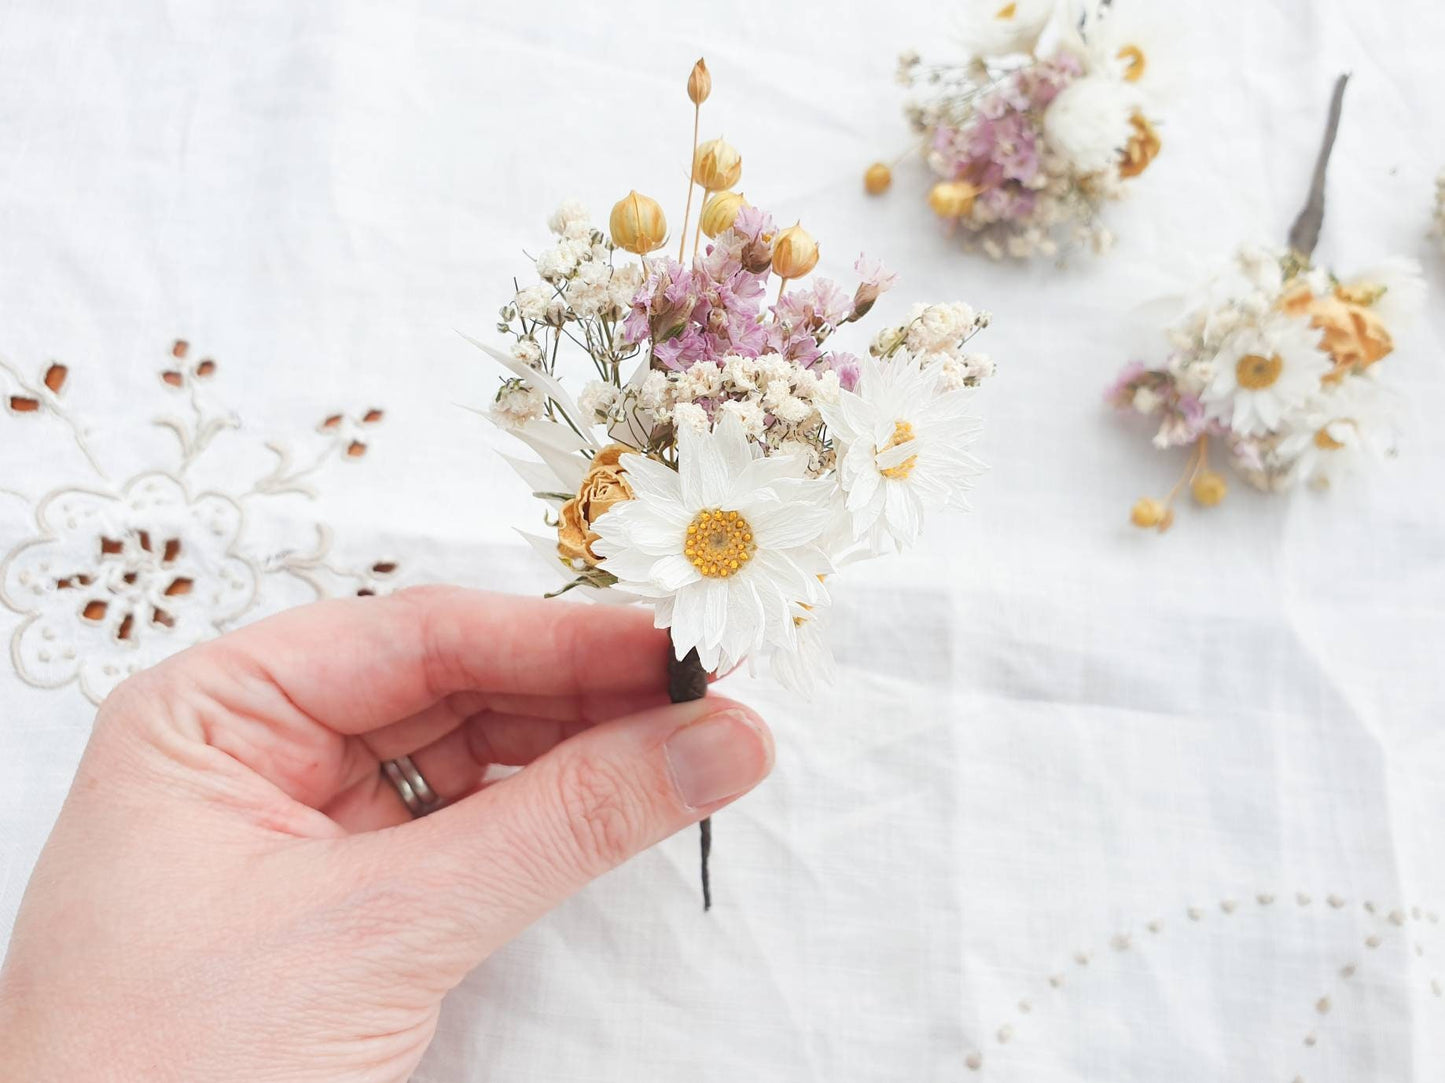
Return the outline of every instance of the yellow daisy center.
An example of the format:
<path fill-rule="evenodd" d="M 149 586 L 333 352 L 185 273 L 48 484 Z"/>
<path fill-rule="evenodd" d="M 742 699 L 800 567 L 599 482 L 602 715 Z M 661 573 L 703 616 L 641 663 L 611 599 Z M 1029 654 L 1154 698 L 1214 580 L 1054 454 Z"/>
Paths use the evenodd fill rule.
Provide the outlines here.
<path fill-rule="evenodd" d="M 1116 54 L 1116 58 L 1125 62 L 1126 66 L 1123 73 L 1123 78 L 1127 81 L 1136 82 L 1143 76 L 1146 66 L 1146 56 L 1142 49 L 1135 45 L 1127 44 L 1120 48 Z"/>
<path fill-rule="evenodd" d="M 900 420 L 895 422 L 893 434 L 888 442 L 878 450 L 879 454 L 892 448 L 897 447 L 915 438 L 914 430 L 909 422 Z M 902 462 L 892 467 L 880 469 L 882 476 L 898 480 L 906 479 L 917 465 L 918 457 L 915 453 L 909 456 Z"/>
<path fill-rule="evenodd" d="M 1016 15 L 1017 7 L 1016 2 L 1009 2 L 999 9 L 993 17 L 998 20 L 1007 20 L 1011 19 Z"/>
<path fill-rule="evenodd" d="M 1278 380 L 1283 368 L 1283 360 L 1278 354 L 1267 357 L 1257 354 L 1246 354 L 1238 360 L 1236 367 L 1237 382 L 1241 387 L 1253 391 L 1261 390 L 1272 385 Z"/>
<path fill-rule="evenodd" d="M 684 544 L 684 555 L 703 576 L 718 578 L 725 578 L 737 572 L 751 557 L 756 550 L 751 525 L 738 512 L 704 508 L 687 527 Z"/>
<path fill-rule="evenodd" d="M 1327 427 L 1321 427 L 1314 435 L 1313 442 L 1318 449 L 1329 451 L 1341 450 L 1345 445 L 1331 436 Z"/>

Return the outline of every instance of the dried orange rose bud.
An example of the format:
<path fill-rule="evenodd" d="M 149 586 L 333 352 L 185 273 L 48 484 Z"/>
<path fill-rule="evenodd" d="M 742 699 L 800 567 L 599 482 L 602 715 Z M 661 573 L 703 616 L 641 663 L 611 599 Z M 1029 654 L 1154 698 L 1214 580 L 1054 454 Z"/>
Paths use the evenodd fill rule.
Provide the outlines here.
<path fill-rule="evenodd" d="M 636 450 L 623 444 L 611 444 L 599 451 L 594 457 L 591 465 L 579 488 L 577 496 L 565 503 L 560 512 L 558 526 L 558 554 L 570 564 L 580 561 L 594 567 L 601 560 L 590 548 L 599 537 L 591 528 L 593 523 L 614 506 L 633 497 L 632 489 L 618 463 L 621 455 Z"/>

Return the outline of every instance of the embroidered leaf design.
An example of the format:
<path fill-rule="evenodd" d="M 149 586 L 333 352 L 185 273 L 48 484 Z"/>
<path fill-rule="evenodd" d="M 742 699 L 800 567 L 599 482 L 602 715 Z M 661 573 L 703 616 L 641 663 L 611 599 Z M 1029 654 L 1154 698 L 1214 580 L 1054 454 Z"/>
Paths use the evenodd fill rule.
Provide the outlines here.
<path fill-rule="evenodd" d="M 81 614 L 84 619 L 95 622 L 100 621 L 106 614 L 108 607 L 107 603 L 102 600 L 91 600 L 86 603 L 82 610 Z"/>
<path fill-rule="evenodd" d="M 363 423 L 370 424 L 374 424 L 380 422 L 384 416 L 384 411 L 377 408 L 371 408 L 365 413 L 362 419 Z"/>
<path fill-rule="evenodd" d="M 9 408 L 16 413 L 33 413 L 39 410 L 40 404 L 38 400 L 27 396 L 14 395 L 9 398 Z"/>
<path fill-rule="evenodd" d="M 68 367 L 56 362 L 51 364 L 44 374 L 43 381 L 46 387 L 53 393 L 58 394 L 64 385 L 68 374 Z"/>

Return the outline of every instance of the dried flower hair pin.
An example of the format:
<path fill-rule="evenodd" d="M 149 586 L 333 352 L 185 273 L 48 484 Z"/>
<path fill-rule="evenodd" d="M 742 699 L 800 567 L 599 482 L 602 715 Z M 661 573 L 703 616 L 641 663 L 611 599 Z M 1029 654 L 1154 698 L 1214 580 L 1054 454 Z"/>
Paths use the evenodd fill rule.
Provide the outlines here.
<path fill-rule="evenodd" d="M 834 335 L 864 318 L 895 276 L 862 256 L 854 266 L 860 281 L 849 291 L 822 277 L 800 286 L 819 261 L 819 244 L 798 224 L 784 229 L 733 189 L 743 173 L 741 156 L 721 139 L 698 144 L 698 116 L 711 87 L 705 63 L 698 61 L 687 84 L 695 108 L 691 181 L 674 258 L 666 254 L 668 226 L 659 202 L 633 190 L 614 205 L 606 234 L 592 225 L 583 207 L 565 203 L 549 221 L 556 243 L 535 258 L 536 277 L 502 307 L 498 331 L 512 339 L 505 351 L 476 343 L 507 370 L 489 413 L 537 455 L 512 463 L 546 506 L 551 535 L 529 537 L 564 581 L 558 590 L 650 606 L 675 647 L 669 682 L 675 702 L 703 696 L 708 676 L 762 658 L 781 682 L 805 690 L 828 681 L 833 665 L 820 628 L 829 600 L 828 576 L 845 562 L 900 549 L 917 539 L 925 513 L 962 500 L 979 465 L 969 451 L 980 425 L 969 413 L 971 391 L 994 367 L 968 344 L 989 318 L 961 303 L 916 306 L 905 322 L 878 332 L 865 359 L 835 347 Z M 688 234 L 695 187 L 702 190 L 698 226 Z M 703 821 L 704 906 L 710 825 Z"/>
<path fill-rule="evenodd" d="M 1106 396 L 1114 406 L 1158 421 L 1154 443 L 1159 449 L 1190 448 L 1184 472 L 1165 498 L 1142 497 L 1132 508 L 1131 521 L 1138 527 L 1167 531 L 1174 519 L 1174 501 L 1187 485 L 1197 505 L 1214 507 L 1227 495 L 1227 479 L 1209 465 L 1211 443 L 1220 449 L 1238 474 L 1258 489 L 1279 492 L 1302 482 L 1321 488 L 1364 455 L 1393 452 L 1393 426 L 1378 363 L 1394 351 L 1395 334 L 1421 304 L 1425 287 L 1416 262 L 1398 257 L 1350 279 L 1312 262 L 1323 219 L 1326 170 L 1338 126 L 1347 76 L 1340 76 L 1335 85 L 1324 142 L 1317 161 L 1307 202 L 1293 225 L 1286 248 L 1247 247 L 1167 331 L 1174 349 L 1158 368 L 1136 360 L 1125 368 Z"/>
<path fill-rule="evenodd" d="M 916 52 L 900 57 L 898 80 L 918 93 L 905 110 L 929 167 L 939 178 L 927 195 L 928 206 L 972 249 L 980 248 L 993 258 L 1057 255 L 1061 243 L 1083 243 L 1102 253 L 1113 241 L 1099 217 L 1102 205 L 1121 196 L 1124 181 L 1141 175 L 1162 149 L 1152 114 L 1161 81 L 1156 32 L 1135 0 L 1090 0 L 1081 9 L 1075 0 L 970 0 L 964 26 L 965 60 L 944 64 L 925 64 Z M 891 166 L 877 161 L 864 173 L 868 193 L 878 195 L 891 185 Z"/>

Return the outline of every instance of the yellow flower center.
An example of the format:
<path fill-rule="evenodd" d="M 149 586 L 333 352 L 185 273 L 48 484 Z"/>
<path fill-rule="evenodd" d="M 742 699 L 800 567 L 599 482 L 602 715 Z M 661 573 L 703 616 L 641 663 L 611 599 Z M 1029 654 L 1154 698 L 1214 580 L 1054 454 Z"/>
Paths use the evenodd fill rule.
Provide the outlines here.
<path fill-rule="evenodd" d="M 897 447 L 915 438 L 915 433 L 910 423 L 901 420 L 895 422 L 893 434 L 888 442 L 878 450 L 879 454 L 892 448 Z M 882 476 L 893 479 L 902 480 L 907 478 L 917 465 L 918 457 L 916 454 L 909 456 L 902 462 L 892 467 L 880 469 Z"/>
<path fill-rule="evenodd" d="M 1126 44 L 1117 51 L 1116 58 L 1127 63 L 1122 77 L 1127 81 L 1136 82 L 1143 76 L 1146 66 L 1146 58 L 1142 49 L 1135 45 Z"/>
<path fill-rule="evenodd" d="M 1009 2 L 999 9 L 994 18 L 1000 20 L 1007 20 L 1011 19 L 1016 15 L 1017 5 L 1015 2 Z"/>
<path fill-rule="evenodd" d="M 1237 382 L 1243 388 L 1254 391 L 1269 387 L 1277 381 L 1282 371 L 1283 361 L 1278 354 L 1267 357 L 1256 354 L 1246 354 L 1238 360 L 1236 368 Z"/>
<path fill-rule="evenodd" d="M 708 577 L 725 578 L 738 571 L 751 557 L 756 549 L 750 524 L 736 511 L 703 509 L 687 528 L 683 553 L 701 574 Z"/>
<path fill-rule="evenodd" d="M 1314 434 L 1313 441 L 1316 447 L 1322 450 L 1333 451 L 1342 449 L 1345 445 L 1331 436 L 1327 427 L 1322 427 Z"/>

